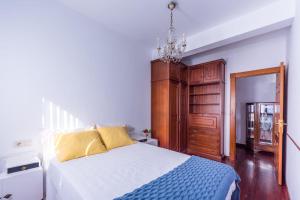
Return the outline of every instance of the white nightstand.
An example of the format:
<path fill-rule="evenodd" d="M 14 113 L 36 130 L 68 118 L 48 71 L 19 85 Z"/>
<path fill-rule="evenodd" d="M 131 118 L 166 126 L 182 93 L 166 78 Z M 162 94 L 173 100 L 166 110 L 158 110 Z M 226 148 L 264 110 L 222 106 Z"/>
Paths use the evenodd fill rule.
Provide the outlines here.
<path fill-rule="evenodd" d="M 147 141 L 142 141 L 146 139 L 146 137 L 142 135 L 131 135 L 131 137 L 134 141 L 135 140 L 139 142 L 142 142 L 150 145 L 157 146 L 158 146 L 158 140 L 153 138 L 148 138 Z"/>
<path fill-rule="evenodd" d="M 153 138 L 148 138 L 147 141 L 144 142 L 144 143 L 155 146 L 158 146 L 158 140 Z"/>
<path fill-rule="evenodd" d="M 37 157 L 15 156 L 16 157 L 11 157 L 4 160 L 3 159 L 2 172 L 0 175 L 0 200 L 2 196 L 3 200 L 7 199 L 16 200 L 39 200 L 43 199 L 43 170 L 40 165 L 40 161 Z M 6 196 L 11 198 L 3 198 Z"/>

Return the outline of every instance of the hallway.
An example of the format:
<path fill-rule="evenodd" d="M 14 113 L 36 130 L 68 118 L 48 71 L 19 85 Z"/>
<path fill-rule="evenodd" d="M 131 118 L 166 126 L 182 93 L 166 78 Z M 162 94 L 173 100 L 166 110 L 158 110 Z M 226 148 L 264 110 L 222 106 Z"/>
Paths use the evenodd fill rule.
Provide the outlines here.
<path fill-rule="evenodd" d="M 273 154 L 269 153 L 261 152 L 254 154 L 252 152 L 245 149 L 237 146 L 237 159 L 235 164 L 235 168 L 241 178 L 240 188 L 241 190 L 241 200 L 284 200 L 289 199 L 285 186 L 279 186 L 276 181 L 275 168 L 273 162 Z"/>

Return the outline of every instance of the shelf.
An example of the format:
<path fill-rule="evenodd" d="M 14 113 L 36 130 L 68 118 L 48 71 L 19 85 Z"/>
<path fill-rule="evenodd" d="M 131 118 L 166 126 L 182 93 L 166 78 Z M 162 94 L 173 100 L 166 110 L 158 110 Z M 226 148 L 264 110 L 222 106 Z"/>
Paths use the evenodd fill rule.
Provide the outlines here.
<path fill-rule="evenodd" d="M 199 96 L 212 95 L 220 95 L 220 93 L 193 93 L 195 94 L 190 94 L 190 96 Z"/>
<path fill-rule="evenodd" d="M 219 84 L 222 82 L 220 81 L 212 81 L 214 82 L 200 83 L 190 83 L 190 86 L 197 86 L 210 85 Z"/>
<path fill-rule="evenodd" d="M 203 105 L 219 105 L 219 103 L 191 103 L 188 105 L 200 105 L 198 106 Z"/>

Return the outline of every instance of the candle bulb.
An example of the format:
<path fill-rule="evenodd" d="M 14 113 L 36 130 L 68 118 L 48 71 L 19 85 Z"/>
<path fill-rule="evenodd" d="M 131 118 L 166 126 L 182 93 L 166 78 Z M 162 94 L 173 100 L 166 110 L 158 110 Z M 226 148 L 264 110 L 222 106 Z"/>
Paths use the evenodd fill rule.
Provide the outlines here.
<path fill-rule="evenodd" d="M 157 37 L 157 48 L 160 48 L 160 39 L 161 38 Z"/>

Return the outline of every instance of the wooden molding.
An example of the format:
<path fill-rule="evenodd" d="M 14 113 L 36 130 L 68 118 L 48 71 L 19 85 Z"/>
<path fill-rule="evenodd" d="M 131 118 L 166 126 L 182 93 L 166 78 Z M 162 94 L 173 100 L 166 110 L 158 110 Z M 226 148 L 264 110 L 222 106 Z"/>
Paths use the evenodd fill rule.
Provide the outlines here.
<path fill-rule="evenodd" d="M 255 70 L 242 72 L 235 73 L 231 74 L 231 78 L 233 76 L 236 78 L 244 78 L 253 76 L 262 75 L 272 74 L 276 73 L 280 73 L 280 67 L 270 67 L 272 68 L 267 68 Z"/>
<path fill-rule="evenodd" d="M 230 74 L 230 161 L 235 161 L 236 157 L 236 82 L 238 78 L 243 78 L 261 75 L 273 74 L 280 73 L 283 68 L 284 64 L 282 61 L 279 66 L 275 67 L 261 69 L 249 71 L 234 73 Z"/>
<path fill-rule="evenodd" d="M 236 79 L 235 75 L 232 75 L 231 73 L 230 86 L 230 161 L 235 161 L 236 157 Z"/>
<path fill-rule="evenodd" d="M 194 69 L 201 67 L 201 66 L 215 63 L 223 63 L 225 66 L 226 62 L 224 59 L 219 59 L 217 60 L 209 61 L 204 63 L 196 64 L 189 67 L 189 68 Z"/>
<path fill-rule="evenodd" d="M 298 150 L 299 152 L 300 150 L 300 145 L 298 145 L 294 139 L 293 139 L 291 135 L 287 133 L 288 138 L 289 138 L 296 147 Z"/>

